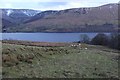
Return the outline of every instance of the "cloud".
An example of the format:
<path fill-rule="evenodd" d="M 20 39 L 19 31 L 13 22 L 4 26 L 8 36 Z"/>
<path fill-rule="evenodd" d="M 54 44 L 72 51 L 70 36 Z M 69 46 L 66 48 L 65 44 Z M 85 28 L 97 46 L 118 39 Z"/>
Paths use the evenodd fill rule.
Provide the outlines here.
<path fill-rule="evenodd" d="M 57 7 L 61 5 L 62 6 L 67 5 L 67 3 L 65 2 L 41 2 L 38 4 L 42 7 Z"/>
<path fill-rule="evenodd" d="M 97 3 L 102 2 L 119 2 L 119 0 L 23 0 L 25 1 L 21 0 L 0 0 L 0 2 L 7 2 L 11 3 L 16 2 L 99 2 Z"/>
<path fill-rule="evenodd" d="M 17 9 L 15 8 L 20 9 L 35 9 L 44 10 L 42 11 L 47 10 L 61 10 L 71 8 L 86 7 L 92 7 L 99 6 L 105 4 L 112 3 L 116 3 L 120 1 L 118 0 L 0 0 L 0 8 L 13 8 Z"/>

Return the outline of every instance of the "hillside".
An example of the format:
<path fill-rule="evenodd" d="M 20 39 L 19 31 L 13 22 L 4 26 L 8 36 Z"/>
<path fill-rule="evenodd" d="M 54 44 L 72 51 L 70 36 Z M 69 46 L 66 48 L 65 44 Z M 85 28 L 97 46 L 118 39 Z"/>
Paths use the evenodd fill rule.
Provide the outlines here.
<path fill-rule="evenodd" d="M 3 41 L 3 50 L 2 54 L 3 63 L 2 61 L 3 66 L 2 73 L 3 78 L 118 78 L 118 63 L 119 51 L 110 49 L 106 47 L 83 44 L 67 43 L 66 42 L 64 46 L 63 44 L 65 43 L 40 43 L 35 44 L 35 42 L 19 41 L 10 41 Z M 43 46 L 47 44 L 49 44 L 50 45 L 45 47 Z M 28 46 L 31 44 L 29 43 L 34 43 L 34 45 Z M 54 46 L 50 46 L 52 44 L 54 44 Z M 57 46 L 56 48 L 55 46 L 56 44 Z"/>
<path fill-rule="evenodd" d="M 2 12 L 2 22 L 3 30 L 7 29 L 5 28 L 15 27 L 20 24 L 29 19 L 31 19 L 29 18 L 35 15 L 41 11 L 32 10 L 28 9 L 0 9 Z"/>
<path fill-rule="evenodd" d="M 118 29 L 118 5 L 117 3 L 115 4 L 109 4 L 101 6 L 95 7 L 81 8 L 65 9 L 67 10 L 53 11 L 54 10 L 44 11 L 39 13 L 31 17 L 27 20 L 26 20 L 21 24 L 18 26 L 6 29 L 6 32 L 116 32 Z"/>

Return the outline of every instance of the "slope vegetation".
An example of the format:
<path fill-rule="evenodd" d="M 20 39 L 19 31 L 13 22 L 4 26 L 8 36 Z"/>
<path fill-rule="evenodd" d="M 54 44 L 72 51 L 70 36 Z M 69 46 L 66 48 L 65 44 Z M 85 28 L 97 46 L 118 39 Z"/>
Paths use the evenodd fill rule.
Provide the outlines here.
<path fill-rule="evenodd" d="M 25 42 L 22 43 L 24 44 L 19 44 L 23 42 L 21 41 L 20 40 L 18 45 L 16 41 L 14 44 L 7 41 L 8 42 L 3 42 L 3 51 L 2 56 L 3 70 L 2 75 L 3 73 L 3 78 L 46 78 L 118 78 L 118 63 L 119 51 L 114 50 L 104 47 L 100 46 L 96 46 L 84 44 L 81 44 L 67 43 L 67 45 L 61 46 L 59 42 L 59 44 L 60 46 L 55 47 L 53 46 L 44 47 L 39 45 L 39 47 L 35 46 L 29 46 L 29 44 L 25 45 Z M 58 43 L 54 43 L 52 44 L 57 44 L 58 45 Z M 48 43 L 43 43 L 46 44 L 50 44 Z"/>

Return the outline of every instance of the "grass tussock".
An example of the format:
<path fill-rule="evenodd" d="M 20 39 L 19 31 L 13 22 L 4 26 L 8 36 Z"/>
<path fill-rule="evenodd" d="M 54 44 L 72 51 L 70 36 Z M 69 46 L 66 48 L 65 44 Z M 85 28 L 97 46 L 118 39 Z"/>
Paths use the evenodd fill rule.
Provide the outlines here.
<path fill-rule="evenodd" d="M 52 78 L 118 78 L 118 68 L 119 52 L 115 50 L 100 46 L 96 46 L 84 44 L 79 44 L 69 43 L 68 42 L 66 46 L 57 46 L 59 47 L 53 46 L 38 46 L 33 46 L 16 44 L 6 43 L 8 42 L 4 43 L 3 44 L 3 51 L 2 55 L 3 63 L 2 61 L 3 66 L 3 70 L 2 75 L 3 73 L 3 78 L 35 78 L 33 77 L 40 78 L 45 78 L 43 77 Z"/>

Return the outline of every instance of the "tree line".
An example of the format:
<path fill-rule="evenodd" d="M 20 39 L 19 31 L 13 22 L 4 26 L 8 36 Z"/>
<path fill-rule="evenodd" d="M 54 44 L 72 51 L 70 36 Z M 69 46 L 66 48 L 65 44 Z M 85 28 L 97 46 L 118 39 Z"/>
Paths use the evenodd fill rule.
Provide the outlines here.
<path fill-rule="evenodd" d="M 106 46 L 111 48 L 120 50 L 120 33 L 112 33 L 108 35 L 103 33 L 100 33 L 98 34 L 93 38 L 90 40 L 90 37 L 89 39 L 88 35 L 85 34 L 81 35 L 81 40 L 78 42 L 85 43 L 95 45 L 99 45 Z"/>

